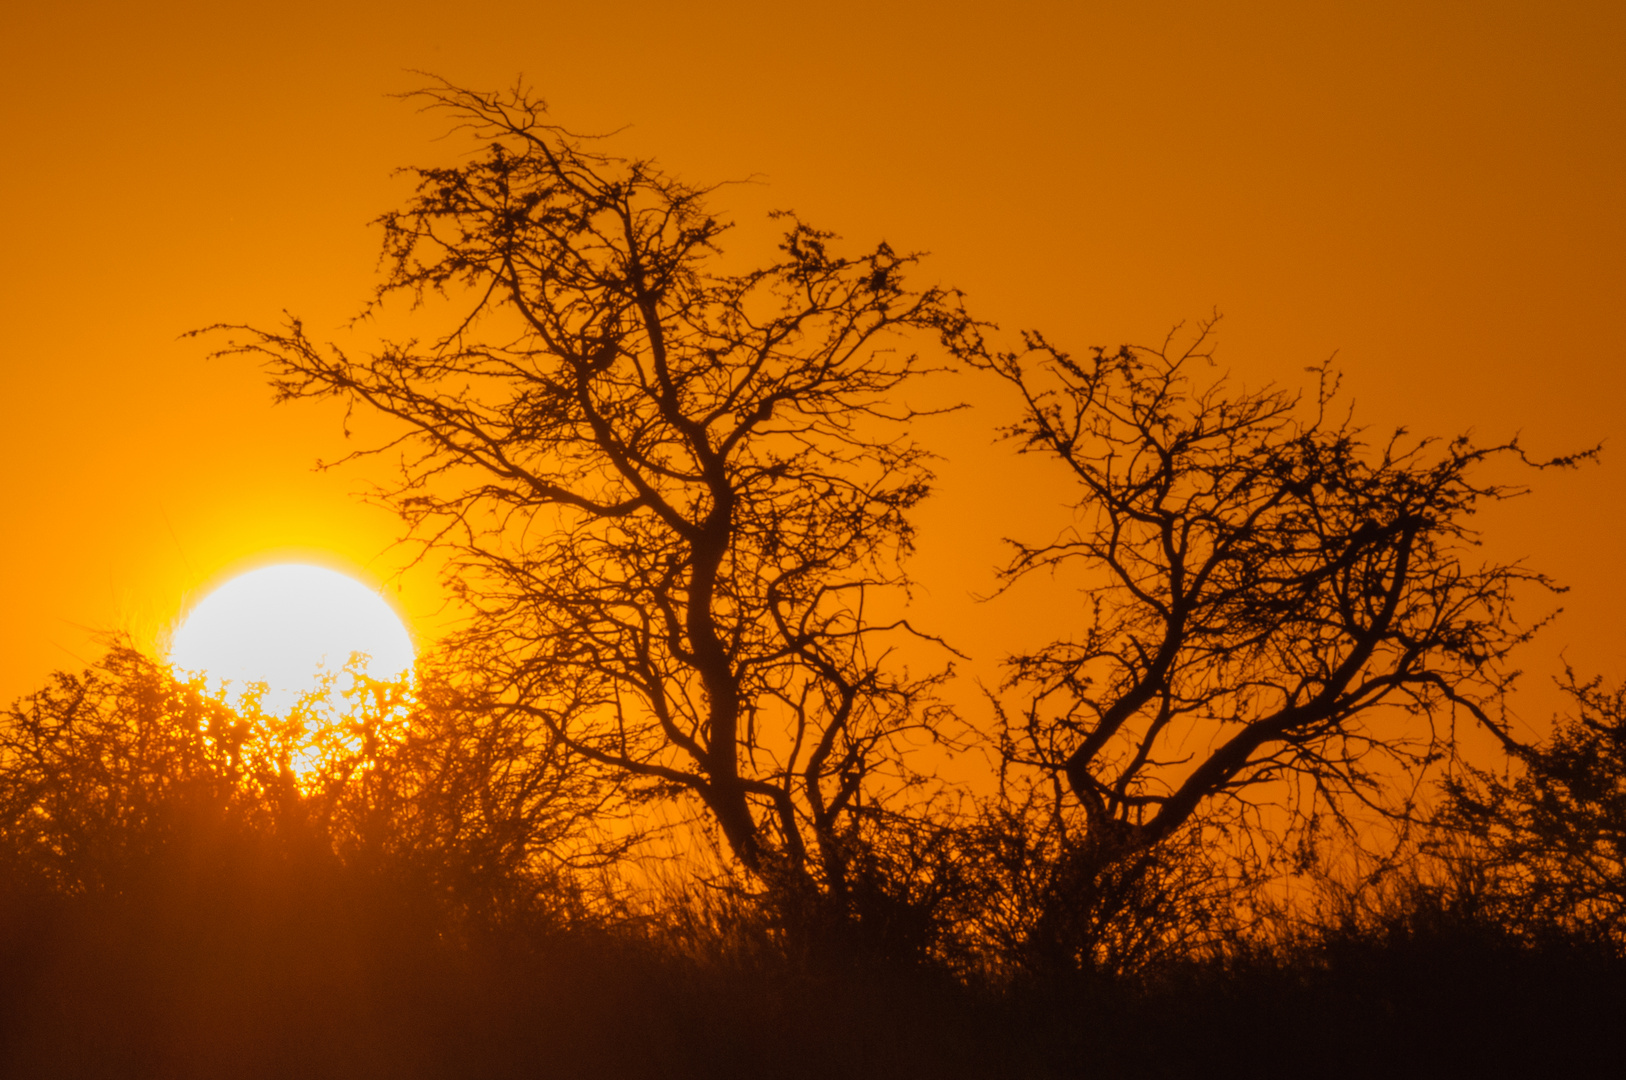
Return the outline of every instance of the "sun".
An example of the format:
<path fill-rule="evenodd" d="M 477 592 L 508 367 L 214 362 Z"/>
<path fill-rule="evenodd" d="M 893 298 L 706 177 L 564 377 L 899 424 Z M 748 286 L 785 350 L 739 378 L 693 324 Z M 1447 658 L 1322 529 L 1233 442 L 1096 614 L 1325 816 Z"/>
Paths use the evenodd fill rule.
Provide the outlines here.
<path fill-rule="evenodd" d="M 361 654 L 369 678 L 395 680 L 413 668 L 413 642 L 400 617 L 382 596 L 354 578 L 326 567 L 304 564 L 278 564 L 243 573 L 215 589 L 191 608 L 173 635 L 168 661 L 179 671 L 204 674 L 212 685 L 225 684 L 229 693 L 239 695 L 253 683 L 265 683 L 268 689 L 260 704 L 266 713 L 282 714 L 318 685 L 324 673 L 340 673 L 355 654 Z"/>

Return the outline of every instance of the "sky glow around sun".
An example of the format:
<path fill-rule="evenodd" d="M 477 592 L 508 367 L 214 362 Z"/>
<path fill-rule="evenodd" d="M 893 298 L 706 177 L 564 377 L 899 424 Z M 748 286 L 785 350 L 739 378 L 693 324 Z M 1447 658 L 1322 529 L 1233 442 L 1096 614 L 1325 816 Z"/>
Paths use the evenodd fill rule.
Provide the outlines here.
<path fill-rule="evenodd" d="M 366 655 L 365 672 L 374 679 L 391 680 L 410 670 L 415 657 L 411 639 L 399 616 L 379 594 L 346 574 L 311 564 L 280 564 L 246 572 L 212 591 L 190 610 L 174 634 L 168 659 L 180 671 L 207 674 L 211 687 L 225 683 L 234 697 L 250 684 L 263 682 L 269 687 L 261 706 L 269 713 L 282 714 L 318 684 L 323 672 L 341 672 L 354 652 Z"/>

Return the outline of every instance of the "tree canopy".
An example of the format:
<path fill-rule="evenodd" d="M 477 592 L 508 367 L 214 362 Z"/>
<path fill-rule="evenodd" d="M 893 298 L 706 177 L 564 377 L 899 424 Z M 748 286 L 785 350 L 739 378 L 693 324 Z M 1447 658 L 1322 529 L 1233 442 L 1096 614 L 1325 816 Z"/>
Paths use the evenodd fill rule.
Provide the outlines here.
<path fill-rule="evenodd" d="M 1338 378 L 1328 366 L 1313 369 L 1319 387 L 1308 401 L 1282 389 L 1247 390 L 1208 373 L 1212 324 L 1204 324 L 1180 346 L 1103 348 L 1080 360 L 1031 333 L 1020 350 L 971 355 L 1018 391 L 1023 415 L 1004 432 L 1020 452 L 1045 455 L 1063 464 L 1075 485 L 1077 524 L 1050 541 L 1015 541 L 1006 582 L 1075 567 L 1086 584 L 1079 632 L 1010 659 L 1008 687 L 1019 696 L 1006 715 L 1006 762 L 1058 778 L 1085 813 L 1089 835 L 1105 851 L 1133 851 L 1164 841 L 1202 811 L 1270 798 L 1295 800 L 1302 813 L 1341 812 L 1351 798 L 1405 812 L 1384 797 L 1455 747 L 1458 713 L 1513 747 L 1498 709 L 1516 673 L 1508 658 L 1534 631 L 1515 609 L 1520 592 L 1556 590 L 1554 582 L 1521 564 L 1479 561 L 1471 519 L 1483 505 L 1516 496 L 1524 489 L 1485 478 L 1494 460 L 1508 458 L 1535 468 L 1572 467 L 1597 451 L 1536 462 L 1516 440 L 1494 444 L 1410 437 L 1403 428 L 1374 441 L 1337 404 Z"/>
<path fill-rule="evenodd" d="M 933 729 L 933 674 L 913 675 L 893 659 L 889 637 L 915 632 L 905 622 L 876 620 L 874 592 L 904 583 L 901 561 L 912 545 L 911 511 L 929 490 L 927 455 L 909 436 L 908 385 L 934 365 L 908 350 L 914 334 L 953 345 L 976 332 L 954 292 L 910 284 L 916 260 L 885 245 L 844 255 L 832 235 L 786 214 L 779 251 L 753 269 L 725 273 L 719 260 L 727 225 L 706 208 L 707 191 L 678 182 L 647 161 L 617 158 L 549 121 L 543 103 L 522 90 L 488 96 L 442 84 L 416 96 L 430 107 L 447 111 L 483 148 L 463 165 L 415 170 L 416 195 L 383 218 L 385 275 L 374 302 L 446 300 L 456 311 L 451 330 L 429 342 L 385 341 L 363 356 L 314 343 L 297 320 L 274 332 L 241 327 L 225 351 L 264 358 L 280 400 L 333 396 L 398 423 L 397 450 L 401 475 L 387 496 L 419 537 L 449 555 L 448 582 L 473 614 L 454 644 L 507 708 L 550 730 L 574 756 L 643 797 L 675 793 L 699 799 L 740 862 L 759 877 L 842 894 L 859 834 L 879 823 L 887 795 L 915 783 L 896 742 L 907 728 Z"/>

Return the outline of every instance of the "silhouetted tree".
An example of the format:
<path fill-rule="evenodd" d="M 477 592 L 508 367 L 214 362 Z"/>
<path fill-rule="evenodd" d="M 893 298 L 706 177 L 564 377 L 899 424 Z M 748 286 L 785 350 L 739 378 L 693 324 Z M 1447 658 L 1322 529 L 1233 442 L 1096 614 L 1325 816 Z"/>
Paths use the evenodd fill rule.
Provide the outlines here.
<path fill-rule="evenodd" d="M 1197 372 L 1212 362 L 1206 323 L 1186 347 L 1099 349 L 1080 361 L 1030 333 L 1022 350 L 975 356 L 1020 392 L 1024 415 L 1005 432 L 1022 451 L 1055 458 L 1076 482 L 1079 523 L 1050 543 L 1016 543 L 1005 581 L 1076 567 L 1087 599 L 1080 633 L 1011 658 L 1008 687 L 1022 695 L 1005 716 L 1006 763 L 1054 778 L 1082 811 L 1088 848 L 1097 864 L 1132 854 L 1173 836 L 1200 812 L 1285 796 L 1301 813 L 1342 812 L 1352 798 L 1385 807 L 1384 787 L 1452 751 L 1459 713 L 1513 747 L 1496 709 L 1513 675 L 1505 659 L 1533 630 L 1515 620 L 1514 594 L 1523 587 L 1553 590 L 1550 580 L 1519 565 L 1475 562 L 1470 519 L 1479 507 L 1523 490 L 1481 478 L 1487 463 L 1505 457 L 1539 468 L 1576 464 L 1596 451 L 1535 463 L 1515 441 L 1482 447 L 1465 436 L 1444 442 L 1395 434 L 1371 444 L 1347 416 L 1332 415 L 1338 379 L 1323 365 L 1316 395 L 1308 402 L 1282 390 L 1247 391 Z"/>
<path fill-rule="evenodd" d="M 81 674 L 58 672 L 47 686 L 0 713 L 0 856 L 9 885 L 69 895 L 114 888 L 137 866 L 192 830 L 254 815 L 242 800 L 241 749 L 248 736 L 247 725 L 219 700 L 204 693 L 199 685 L 177 682 L 165 666 L 118 642 L 98 664 Z"/>
<path fill-rule="evenodd" d="M 914 412 L 897 395 L 929 366 L 895 344 L 900 332 L 924 331 L 955 342 L 973 329 L 953 293 L 905 283 L 915 259 L 882 244 L 857 257 L 837 253 L 830 235 L 790 218 L 776 258 L 754 269 L 725 273 L 718 248 L 727 225 L 705 208 L 706 192 L 671 179 L 648 161 L 616 159 L 547 120 L 544 104 L 524 91 L 485 95 L 442 84 L 416 97 L 451 114 L 484 148 L 457 167 L 416 169 L 417 193 L 404 209 L 383 215 L 385 276 L 374 301 L 447 299 L 454 311 L 447 330 L 428 344 L 387 341 L 363 357 L 313 342 L 296 319 L 279 332 L 253 330 L 223 351 L 264 358 L 280 400 L 333 397 L 399 422 L 400 481 L 385 494 L 417 536 L 449 557 L 447 580 L 471 613 L 455 647 L 502 693 L 502 706 L 532 719 L 611 777 L 638 779 L 644 797 L 684 794 L 702 802 L 738 861 L 761 879 L 790 890 L 845 896 L 859 834 L 884 819 L 866 812 L 915 780 L 896 749 L 906 729 L 933 728 L 932 676 L 914 677 L 893 659 L 889 635 L 914 633 L 903 621 L 876 618 L 876 590 L 904 583 L 898 560 L 911 549 L 910 511 L 927 492 L 926 456 L 905 434 Z"/>
<path fill-rule="evenodd" d="M 1568 670 L 1564 684 L 1574 711 L 1558 720 L 1549 738 L 1516 754 L 1517 775 L 1510 776 L 1468 767 L 1446 781 L 1448 800 L 1440 823 L 1467 835 L 1472 859 L 1490 878 L 1498 899 L 1509 907 L 1508 921 L 1517 925 L 1601 932 L 1626 946 L 1626 685 L 1609 686 L 1600 679 L 1581 682 Z"/>
<path fill-rule="evenodd" d="M 281 716 L 263 713 L 254 694 L 232 704 L 197 680 L 179 680 L 167 666 L 118 640 L 98 663 L 81 673 L 58 672 L 47 686 L 0 713 L 0 870 L 14 888 L 60 896 L 115 892 L 168 859 L 237 858 L 257 848 L 347 868 L 391 885 L 401 895 L 435 903 L 446 914 L 490 926 L 516 918 L 566 918 L 580 910 L 572 874 L 614 855 L 625 843 L 596 829 L 586 779 L 571 770 L 564 746 L 432 677 L 417 687 L 356 679 L 339 707 L 324 685 Z"/>
<path fill-rule="evenodd" d="M 337 726 L 343 744 L 306 783 L 309 812 L 320 815 L 322 832 L 346 864 L 393 876 L 410 891 L 432 895 L 445 911 L 485 928 L 540 919 L 555 925 L 584 914 L 581 878 L 622 854 L 630 838 L 607 833 L 594 815 L 598 801 L 614 795 L 614 789 L 591 782 L 560 740 L 538 732 L 519 714 L 495 708 L 456 678 L 444 676 L 440 657 L 418 665 L 423 677 L 408 697 L 399 684 L 363 682 Z"/>
<path fill-rule="evenodd" d="M 963 855 L 969 866 L 966 876 L 976 898 L 961 926 L 990 970 L 1002 978 L 1051 980 L 1076 975 L 1111 978 L 1141 975 L 1222 947 L 1238 935 L 1238 925 L 1258 883 L 1246 866 L 1215 856 L 1213 832 L 1184 828 L 1162 842 L 1102 860 L 1084 832 L 1063 827 L 1052 811 L 1029 802 L 994 803 L 975 825 L 964 830 Z"/>

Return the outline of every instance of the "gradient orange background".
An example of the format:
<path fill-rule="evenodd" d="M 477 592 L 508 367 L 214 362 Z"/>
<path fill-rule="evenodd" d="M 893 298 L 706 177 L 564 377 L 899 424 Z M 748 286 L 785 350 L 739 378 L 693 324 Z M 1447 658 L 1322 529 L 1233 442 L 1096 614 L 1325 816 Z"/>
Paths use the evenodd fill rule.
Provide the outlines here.
<path fill-rule="evenodd" d="M 127 627 L 149 645 L 196 591 L 245 563 L 306 552 L 382 581 L 400 561 L 392 518 L 353 499 L 365 472 L 312 474 L 310 464 L 344 449 L 334 408 L 272 408 L 260 373 L 177 335 L 216 320 L 272 324 L 286 306 L 320 334 L 356 312 L 372 281 L 378 236 L 364 222 L 404 196 L 392 167 L 449 160 L 442 123 L 384 95 L 416 86 L 415 67 L 484 89 L 525 74 L 575 130 L 629 129 L 611 144 L 696 182 L 761 177 L 717 195 L 750 243 L 767 208 L 791 207 L 853 240 L 933 251 L 926 275 L 967 290 L 976 312 L 1009 328 L 1038 325 L 1069 347 L 1159 340 L 1174 321 L 1223 310 L 1221 359 L 1242 379 L 1290 381 L 1335 350 L 1366 423 L 1500 439 L 1520 429 L 1538 453 L 1610 440 L 1602 468 L 1536 479 L 1537 493 L 1485 516 L 1492 557 L 1525 557 L 1574 586 L 1565 615 L 1525 657 L 1532 674 L 1551 672 L 1561 652 L 1582 670 L 1626 676 L 1623 407 L 1626 402 L 1626 7 L 1616 3 L 870 3 L 373 4 L 330 2 L 9 5 L 1 18 L 0 323 L 0 575 L 0 698 L 8 700 L 95 653 L 94 632 Z M 922 522 L 917 619 L 970 651 L 985 679 L 1000 652 L 1068 625 L 1073 599 L 1040 583 L 982 608 L 1002 532 L 1038 536 L 1065 521 L 1053 473 L 988 445 L 995 407 L 934 423 L 925 433 L 949 456 Z M 440 598 L 431 574 L 416 574 L 397 596 L 425 634 Z M 1537 677 L 1522 709 L 1538 723 L 1546 706 Z M 961 393 L 987 399 L 990 388 L 967 380 Z"/>

